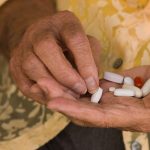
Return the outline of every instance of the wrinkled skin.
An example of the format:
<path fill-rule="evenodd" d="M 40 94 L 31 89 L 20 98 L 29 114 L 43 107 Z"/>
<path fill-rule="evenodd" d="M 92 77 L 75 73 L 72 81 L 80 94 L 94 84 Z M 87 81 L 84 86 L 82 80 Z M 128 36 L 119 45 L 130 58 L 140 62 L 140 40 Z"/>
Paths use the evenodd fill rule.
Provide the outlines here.
<path fill-rule="evenodd" d="M 100 48 L 98 41 L 92 37 L 86 35 L 78 19 L 71 12 L 65 11 L 63 12 L 59 12 L 52 16 L 41 19 L 30 26 L 26 30 L 18 45 L 11 50 L 10 69 L 12 75 L 16 83 L 23 94 L 43 104 L 47 104 L 47 108 L 63 113 L 72 119 L 72 121 L 80 125 L 86 126 L 107 127 L 119 128 L 124 130 L 137 131 L 150 131 L 150 94 L 141 100 L 133 97 L 116 97 L 111 93 L 107 92 L 109 86 L 121 86 L 102 80 L 100 86 L 105 89 L 105 93 L 104 93 L 100 104 L 94 104 L 90 102 L 90 97 L 86 97 L 80 98 L 80 95 L 85 94 L 87 90 L 93 94 L 98 87 L 99 82 L 98 75 Z M 134 68 L 123 73 L 134 78 L 137 74 L 145 80 L 150 77 L 150 66 L 142 66 L 144 67 Z"/>
<path fill-rule="evenodd" d="M 68 11 L 64 11 L 56 13 L 52 16 L 46 17 L 37 21 L 27 28 L 22 38 L 21 42 L 13 49 L 11 51 L 10 70 L 13 77 L 23 94 L 41 103 L 46 103 L 46 94 L 51 98 L 60 97 L 60 96 L 70 98 L 78 98 L 81 94 L 85 94 L 87 90 L 92 94 L 98 87 L 99 82 L 98 75 L 98 70 L 96 65 L 99 56 L 100 51 L 100 47 L 97 40 L 92 37 L 86 35 L 83 29 L 81 24 L 74 14 Z M 66 59 L 64 53 L 69 56 Z M 74 58 L 74 60 L 69 58 Z"/>
<path fill-rule="evenodd" d="M 108 127 L 117 128 L 124 130 L 135 131 L 149 132 L 150 130 L 150 94 L 142 99 L 140 99 L 132 97 L 117 97 L 113 95 L 114 94 L 107 91 L 110 86 L 119 87 L 121 86 L 104 80 L 100 80 L 100 85 L 104 90 L 105 91 L 101 100 L 101 104 L 94 104 L 90 102 L 90 97 L 83 98 L 78 100 L 74 100 L 61 98 L 54 99 L 49 102 L 48 107 L 49 108 L 62 113 L 71 118 L 74 123 L 84 126 L 104 127 Z M 141 66 L 143 67 L 139 67 L 129 70 L 126 71 L 122 74 L 129 76 L 133 78 L 137 76 L 137 75 L 142 77 L 145 81 L 150 78 L 150 66 Z"/>

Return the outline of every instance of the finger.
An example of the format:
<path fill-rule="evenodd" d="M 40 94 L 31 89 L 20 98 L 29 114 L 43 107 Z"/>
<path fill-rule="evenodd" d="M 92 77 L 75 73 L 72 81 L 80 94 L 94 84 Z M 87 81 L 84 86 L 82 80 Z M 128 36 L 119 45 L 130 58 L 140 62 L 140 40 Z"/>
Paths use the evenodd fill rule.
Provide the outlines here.
<path fill-rule="evenodd" d="M 91 48 L 87 37 L 78 19 L 72 14 L 69 15 L 73 15 L 74 20 L 73 18 L 71 21 L 64 20 L 64 24 L 61 26 L 60 33 L 65 43 L 68 48 L 72 53 L 74 57 L 76 65 L 80 74 L 83 78 L 86 83 L 89 92 L 93 93 L 98 87 L 98 71 L 93 57 Z"/>
<path fill-rule="evenodd" d="M 16 83 L 19 88 L 24 95 L 28 96 L 29 94 L 29 90 L 30 88 L 33 84 L 34 83 L 30 81 L 22 72 L 21 67 L 19 62 L 17 63 L 15 59 L 11 59 L 10 62 L 10 66 L 9 64 L 10 71 L 12 75 L 12 76 Z"/>
<path fill-rule="evenodd" d="M 89 41 L 93 56 L 95 62 L 97 67 L 98 72 L 100 68 L 100 59 L 101 49 L 100 42 L 95 38 L 89 35 L 87 36 Z"/>
<path fill-rule="evenodd" d="M 60 83 L 69 88 L 70 88 L 80 94 L 82 94 L 86 93 L 86 86 L 83 80 L 77 72 L 66 59 L 61 49 L 56 42 L 52 37 L 48 37 L 48 38 L 34 45 L 34 50 L 36 54 L 46 66 L 52 74 Z"/>
<path fill-rule="evenodd" d="M 47 69 L 39 59 L 39 58 L 30 51 L 31 52 L 27 52 L 25 57 L 22 62 L 22 69 L 23 71 L 29 78 L 30 79 L 36 82 L 38 80 L 41 78 L 49 78 L 50 76 L 50 74 Z"/>
<path fill-rule="evenodd" d="M 148 66 L 142 66 L 127 70 L 123 73 L 125 76 L 129 76 L 133 78 L 133 79 L 138 76 L 141 76 L 143 79 L 145 81 L 150 78 L 150 65 L 146 65 Z"/>
<path fill-rule="evenodd" d="M 100 59 L 101 47 L 99 41 L 95 38 L 89 35 L 87 35 L 89 42 L 92 52 L 94 60 L 96 64 L 98 71 L 100 68 Z M 64 53 L 66 57 L 73 66 L 75 69 L 76 67 L 72 53 L 67 49 L 65 52 L 64 50 Z M 67 48 L 65 48 L 64 46 L 63 50 Z"/>
<path fill-rule="evenodd" d="M 36 89 L 32 87 L 34 87 L 34 83 L 30 80 L 29 79 L 26 75 L 22 72 L 21 67 L 19 64 L 13 65 L 15 64 L 14 60 L 11 60 L 10 65 L 10 70 L 15 81 L 17 85 L 20 90 L 24 95 L 37 101 L 41 103 L 45 103 L 45 98 L 42 91 L 37 85 L 36 90 L 37 91 L 33 90 L 32 92 L 32 88 L 34 89 Z"/>
<path fill-rule="evenodd" d="M 49 100 L 53 98 L 62 97 L 70 98 L 72 99 L 79 98 L 78 94 L 75 93 L 70 90 L 66 89 L 68 88 L 63 87 L 54 79 L 53 78 L 53 77 L 49 78 L 42 78 L 37 81 L 37 82 L 40 87 L 41 88 L 45 91 L 46 95 Z"/>
<path fill-rule="evenodd" d="M 25 59 L 22 66 L 24 73 L 32 80 L 36 82 L 37 82 L 42 79 L 45 79 L 46 81 L 51 80 L 53 80 L 54 87 L 57 83 L 57 87 L 60 88 L 62 89 L 60 90 L 68 91 L 68 95 L 70 92 L 70 95 L 75 96 L 73 97 L 79 98 L 78 94 L 74 93 L 73 91 L 69 90 L 56 81 L 54 81 L 55 80 L 47 70 L 40 60 L 31 52 L 28 52 L 28 54 Z M 34 85 L 34 89 L 32 86 L 31 92 L 32 94 L 37 93 L 37 95 L 41 95 L 41 93 L 38 93 L 39 89 L 38 85 L 36 83 L 36 88 Z M 47 87 L 47 83 L 41 87 L 47 92 L 49 89 L 49 87 Z M 52 86 L 51 88 L 51 92 L 53 90 Z M 44 89 L 47 88 L 47 91 Z"/>

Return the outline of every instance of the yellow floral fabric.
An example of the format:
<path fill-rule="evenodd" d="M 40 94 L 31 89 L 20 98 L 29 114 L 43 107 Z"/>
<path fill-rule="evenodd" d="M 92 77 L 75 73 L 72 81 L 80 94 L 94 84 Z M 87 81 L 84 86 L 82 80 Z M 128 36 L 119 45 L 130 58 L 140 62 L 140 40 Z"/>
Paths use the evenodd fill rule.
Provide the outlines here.
<path fill-rule="evenodd" d="M 64 10 L 66 9 L 74 12 L 81 21 L 85 29 L 86 33 L 92 35 L 97 38 L 100 42 L 102 46 L 102 53 L 100 57 L 101 59 L 101 67 L 100 69 L 102 74 L 105 70 L 114 71 L 119 71 L 131 68 L 135 66 L 144 65 L 150 65 L 150 0 L 58 0 L 58 10 Z M 149 150 L 148 134 L 141 133 L 123 132 L 124 139 L 127 150 L 138 150 L 140 149 L 145 150 Z M 113 64 L 117 58 L 123 58 L 123 66 L 119 70 L 113 69 Z"/>
<path fill-rule="evenodd" d="M 124 61 L 123 65 L 121 69 L 126 69 L 131 68 L 135 66 L 150 64 L 150 41 L 149 43 L 150 35 L 150 16 L 149 18 L 150 10 L 150 4 L 148 0 L 91 0 L 62 0 L 58 2 L 58 9 L 61 10 L 67 9 L 73 11 L 78 17 L 81 21 L 86 31 L 86 33 L 94 36 L 99 39 L 103 49 L 103 52 L 101 58 L 101 71 L 108 70 L 117 71 L 112 68 L 112 65 L 116 59 L 121 57 Z"/>

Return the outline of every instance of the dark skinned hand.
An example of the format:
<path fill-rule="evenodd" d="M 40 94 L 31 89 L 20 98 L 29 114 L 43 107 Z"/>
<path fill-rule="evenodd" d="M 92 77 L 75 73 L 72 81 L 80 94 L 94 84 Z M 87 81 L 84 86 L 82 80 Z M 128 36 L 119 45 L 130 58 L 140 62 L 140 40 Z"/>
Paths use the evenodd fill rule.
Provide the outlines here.
<path fill-rule="evenodd" d="M 140 99 L 133 97 L 117 97 L 113 95 L 113 93 L 108 92 L 108 88 L 111 86 L 119 87 L 122 85 L 114 84 L 114 83 L 103 80 L 100 81 L 100 86 L 104 89 L 104 93 L 100 104 L 94 104 L 90 102 L 90 97 L 87 97 L 76 100 L 61 98 L 57 98 L 50 101 L 48 105 L 48 108 L 62 113 L 69 117 L 74 122 L 79 125 L 86 126 L 103 127 L 107 128 L 109 127 L 114 128 L 118 128 L 124 130 L 135 131 L 139 131 L 146 132 L 150 131 L 150 95 L 147 96 L 142 99 Z M 125 71 L 123 74 L 130 77 L 135 78 L 137 75 L 142 77 L 145 81 L 150 78 L 150 66 L 142 66 L 140 67 L 135 68 Z"/>

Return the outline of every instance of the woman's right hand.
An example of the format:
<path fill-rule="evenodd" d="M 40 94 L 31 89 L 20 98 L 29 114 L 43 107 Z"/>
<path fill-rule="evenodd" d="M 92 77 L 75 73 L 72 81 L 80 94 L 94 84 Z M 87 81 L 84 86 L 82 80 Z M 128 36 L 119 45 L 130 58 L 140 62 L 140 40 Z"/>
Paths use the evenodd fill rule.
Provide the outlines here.
<path fill-rule="evenodd" d="M 98 64 L 99 54 L 100 48 L 97 42 L 92 38 L 87 37 L 80 22 L 74 14 L 68 11 L 62 11 L 64 12 L 59 12 L 52 16 L 47 17 L 40 20 L 36 22 L 29 27 L 24 34 L 20 43 L 16 47 L 11 50 L 11 54 L 10 67 L 11 73 L 19 88 L 23 93 L 25 95 L 42 103 L 46 103 L 46 101 L 43 101 L 47 95 L 52 98 L 59 97 L 77 97 L 82 94 L 86 94 L 87 90 L 92 93 L 97 89 L 99 84 L 98 71 L 96 64 Z M 68 53 L 72 55 L 77 69 L 74 68 L 70 62 L 65 56 L 64 53 Z"/>

